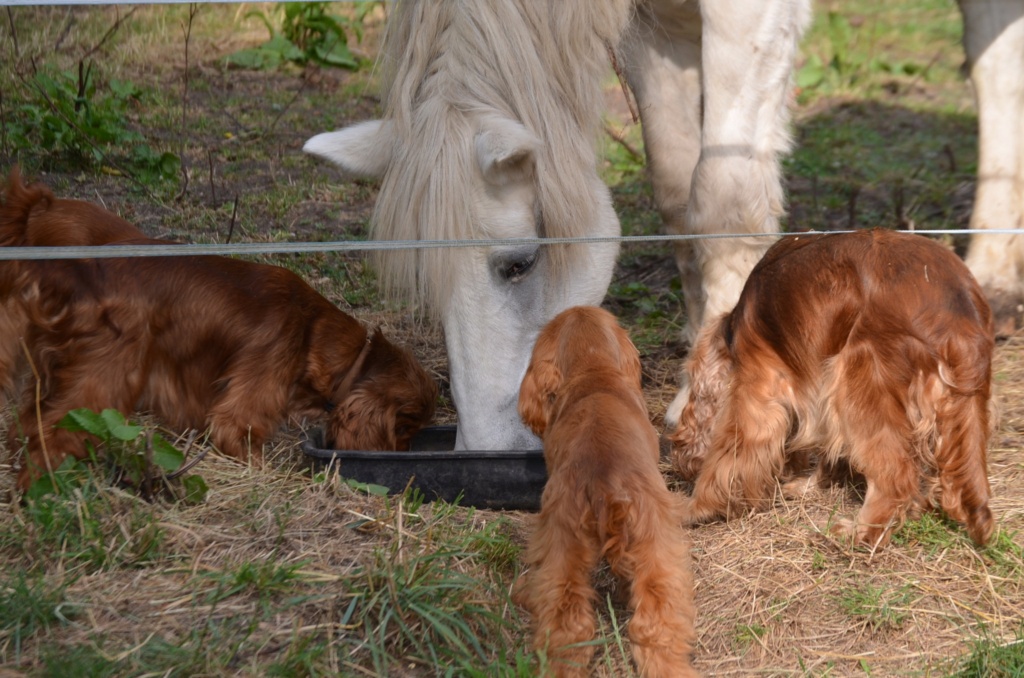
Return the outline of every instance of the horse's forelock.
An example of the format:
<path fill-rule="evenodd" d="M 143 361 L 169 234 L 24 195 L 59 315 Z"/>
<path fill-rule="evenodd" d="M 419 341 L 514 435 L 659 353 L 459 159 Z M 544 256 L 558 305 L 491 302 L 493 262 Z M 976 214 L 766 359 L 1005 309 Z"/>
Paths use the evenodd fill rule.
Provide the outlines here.
<path fill-rule="evenodd" d="M 628 17 L 630 1 L 567 0 L 509 3 L 490 0 L 402 0 L 393 12 L 385 41 L 385 62 L 390 72 L 385 98 L 386 116 L 393 124 L 397 150 L 385 178 L 375 215 L 375 236 L 384 239 L 463 239 L 485 237 L 476 230 L 470 187 L 480 182 L 472 151 L 477 115 L 498 113 L 520 122 L 543 140 L 536 159 L 537 198 L 547 238 L 584 236 L 599 218 L 594 192 L 605 188 L 595 181 L 595 143 L 602 107 L 601 76 L 608 67 L 605 45 L 615 42 Z M 451 291 L 453 266 L 461 259 L 457 248 L 390 253 L 379 260 L 386 288 L 439 311 Z M 548 247 L 552 272 L 566 271 L 575 248 Z"/>

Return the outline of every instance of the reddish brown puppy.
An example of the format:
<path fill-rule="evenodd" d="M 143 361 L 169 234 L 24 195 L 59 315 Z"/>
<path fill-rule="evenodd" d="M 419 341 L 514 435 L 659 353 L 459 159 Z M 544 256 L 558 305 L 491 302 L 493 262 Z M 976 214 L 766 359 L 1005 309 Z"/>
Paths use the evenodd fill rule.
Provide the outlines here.
<path fill-rule="evenodd" d="M 531 613 L 535 648 L 547 650 L 555 676 L 587 676 L 596 628 L 591 574 L 602 557 L 617 576 L 629 583 L 632 618 L 627 626 L 635 660 L 644 677 L 683 677 L 696 675 L 689 661 L 695 637 L 689 541 L 681 526 L 681 500 L 668 490 L 658 468 L 658 435 L 650 423 L 640 384 L 641 367 L 638 352 L 613 316 L 600 308 L 578 307 L 562 312 L 541 331 L 521 388 L 518 407 L 524 422 L 543 438 L 545 460 L 549 476 L 542 497 L 542 508 L 525 557 L 530 569 L 517 595 Z"/>
<path fill-rule="evenodd" d="M 986 457 L 989 436 L 991 362 L 994 344 L 991 312 L 979 286 L 961 260 L 941 244 L 918 235 L 881 230 L 784 238 L 774 245 L 754 269 L 734 310 L 709 323 L 699 335 L 687 367 L 691 390 L 674 438 L 675 465 L 684 477 L 697 477 L 688 515 L 693 522 L 737 516 L 750 509 L 763 507 L 787 464 L 799 469 L 809 450 L 819 455 L 823 470 L 844 462 L 866 479 L 865 503 L 854 521 L 843 521 L 833 528 L 872 548 L 886 544 L 893 528 L 926 506 L 935 506 L 966 527 L 975 544 L 985 544 L 994 530 Z"/>

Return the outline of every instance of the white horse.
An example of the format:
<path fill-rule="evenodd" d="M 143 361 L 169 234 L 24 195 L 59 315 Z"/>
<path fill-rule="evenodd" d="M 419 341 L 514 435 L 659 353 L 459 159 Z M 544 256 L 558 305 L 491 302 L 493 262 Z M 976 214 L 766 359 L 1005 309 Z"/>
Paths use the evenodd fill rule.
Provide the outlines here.
<path fill-rule="evenodd" d="M 680 0 L 521 0 L 407 0 L 397 3 L 385 40 L 384 66 L 389 69 L 384 118 L 311 138 L 304 150 L 331 160 L 350 173 L 383 177 L 372 232 L 380 239 L 521 238 L 620 234 L 607 187 L 599 179 L 595 146 L 602 111 L 601 80 L 608 68 L 608 49 L 617 50 L 639 106 L 656 200 L 669 232 L 775 232 L 784 206 L 778 157 L 789 145 L 787 100 L 798 41 L 810 15 L 809 0 L 717 0 L 697 4 Z M 609 284 L 617 249 L 615 245 L 536 246 L 511 244 L 499 247 L 391 253 L 379 260 L 385 282 L 435 310 L 444 325 L 453 393 L 459 416 L 458 449 L 523 448 L 539 444 L 516 415 L 517 394 L 538 330 L 567 306 L 600 303 Z M 763 238 L 702 241 L 677 248 L 691 328 L 734 305 L 746 276 L 770 242 Z"/>
<path fill-rule="evenodd" d="M 384 118 L 311 138 L 304 150 L 331 160 L 350 173 L 383 177 L 372 233 L 379 239 L 521 238 L 619 234 L 619 225 L 597 171 L 595 144 L 601 113 L 600 79 L 607 72 L 609 48 L 618 54 L 639 107 L 655 198 L 668 233 L 775 233 L 784 206 L 778 155 L 788 150 L 788 97 L 799 38 L 810 17 L 810 0 L 402 0 L 390 19 L 383 62 L 389 71 Z M 599 303 L 606 291 L 618 249 L 613 245 L 539 247 L 513 244 L 497 247 L 391 253 L 379 259 L 385 284 L 434 310 L 444 325 L 454 399 L 460 418 L 457 448 L 515 448 L 538 445 L 516 416 L 516 396 L 538 328 L 568 305 Z M 980 111 L 981 140 L 978 188 L 972 228 L 1020 228 L 1024 211 L 1024 8 L 1023 0 L 959 0 L 965 21 L 965 43 Z M 691 338 L 702 322 L 732 308 L 750 269 L 771 242 L 764 238 L 689 241 L 676 247 Z M 1024 237 L 973 236 L 967 262 L 1003 316 L 1014 315 L 1024 294 Z M 665 422 L 673 428 L 686 397 L 685 388 L 668 409 Z"/>

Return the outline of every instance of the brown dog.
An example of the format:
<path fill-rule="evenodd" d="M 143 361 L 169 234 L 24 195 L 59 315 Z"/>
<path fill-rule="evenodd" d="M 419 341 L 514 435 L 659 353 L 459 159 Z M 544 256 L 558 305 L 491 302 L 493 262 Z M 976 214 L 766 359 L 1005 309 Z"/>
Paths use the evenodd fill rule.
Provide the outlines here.
<path fill-rule="evenodd" d="M 24 187 L 19 169 L 15 167 L 10 174 L 6 190 L 0 198 L 0 246 L 84 246 L 103 245 L 122 242 L 173 244 L 169 242 L 150 239 L 132 224 L 100 207 L 84 201 L 55 198 L 49 188 L 41 184 Z M 19 302 L 11 293 L 21 266 L 17 260 L 0 261 L 0 395 L 13 395 L 16 378 L 24 356 L 21 341 L 26 332 L 27 317 Z"/>
<path fill-rule="evenodd" d="M 371 334 L 287 269 L 222 257 L 198 256 L 19 262 L 9 290 L 28 319 L 25 342 L 41 381 L 41 396 L 37 405 L 34 387 L 26 390 L 19 413 L 20 430 L 27 439 L 27 457 L 17 483 L 22 491 L 41 473 L 56 467 L 67 455 L 84 456 L 84 435 L 54 427 L 71 408 L 149 409 L 176 428 L 210 428 L 213 442 L 228 456 L 260 462 L 263 442 L 288 415 L 326 416 L 326 443 L 346 449 L 406 449 L 412 436 L 434 414 L 436 385 L 408 350 L 394 346 L 378 331 Z M 75 242 L 76 235 L 60 236 L 61 230 L 83 229 L 91 234 L 122 231 L 121 220 L 92 206 L 75 217 L 69 203 L 46 198 L 47 192 L 33 189 L 36 201 L 7 198 L 2 209 L 0 243 L 25 245 L 31 225 L 52 234 L 53 242 Z M 11 426 L 10 449 L 16 449 L 19 427 Z M 60 206 L 51 222 L 48 206 Z"/>
<path fill-rule="evenodd" d="M 613 316 L 600 308 L 576 307 L 561 313 L 544 328 L 538 339 L 519 395 L 519 411 L 525 423 L 543 439 L 548 476 L 537 526 L 529 544 L 525 560 L 531 567 L 517 596 L 533 616 L 535 647 L 547 649 L 556 676 L 585 676 L 593 651 L 592 640 L 596 627 L 591 573 L 603 557 L 617 576 L 631 584 L 629 634 L 636 662 L 643 676 L 696 676 L 689 661 L 695 636 L 688 538 L 681 527 L 681 501 L 668 490 L 658 468 L 658 435 L 650 423 L 640 384 L 641 369 L 638 352 Z"/>
<path fill-rule="evenodd" d="M 764 505 L 787 463 L 799 471 L 809 450 L 820 453 L 823 470 L 844 462 L 867 480 L 865 502 L 854 522 L 843 521 L 833 529 L 873 548 L 886 544 L 893 528 L 926 505 L 937 506 L 966 527 L 975 544 L 984 545 L 994 530 L 986 463 L 993 336 L 991 312 L 981 290 L 965 265 L 950 250 L 922 236 L 882 230 L 784 238 L 774 245 L 752 272 L 734 310 L 709 323 L 700 333 L 687 366 L 691 390 L 674 438 L 675 465 L 684 477 L 697 477 L 689 512 L 692 521 L 733 516 Z"/>

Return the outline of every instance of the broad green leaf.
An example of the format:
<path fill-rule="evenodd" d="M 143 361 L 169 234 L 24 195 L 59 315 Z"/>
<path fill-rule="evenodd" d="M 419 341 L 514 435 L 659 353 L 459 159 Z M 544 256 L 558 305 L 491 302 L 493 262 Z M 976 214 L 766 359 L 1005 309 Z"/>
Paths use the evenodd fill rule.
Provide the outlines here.
<path fill-rule="evenodd" d="M 66 430 L 75 432 L 82 431 L 89 433 L 105 440 L 108 438 L 108 427 L 106 423 L 100 415 L 87 408 L 79 408 L 68 412 L 60 421 L 57 425 Z"/>
<path fill-rule="evenodd" d="M 184 457 L 183 453 L 158 434 L 154 434 L 152 438 L 152 443 L 153 463 L 166 471 L 174 471 L 181 467 L 184 461 Z"/>
<path fill-rule="evenodd" d="M 375 496 L 385 496 L 389 493 L 389 488 L 380 485 L 369 483 L 365 483 L 352 479 L 346 479 L 345 482 L 351 487 L 359 491 L 363 491 Z"/>
<path fill-rule="evenodd" d="M 72 483 L 76 476 L 80 476 L 81 465 L 74 457 L 68 456 L 52 474 L 45 473 L 31 484 L 25 494 L 26 499 L 36 500 L 48 494 L 62 494 L 62 491 L 80 485 L 80 483 Z"/>
<path fill-rule="evenodd" d="M 122 441 L 127 442 L 134 440 L 140 435 L 143 429 L 142 426 L 128 424 L 125 418 L 119 411 L 112 409 L 104 409 L 100 416 L 106 424 L 109 431 L 110 436 Z"/>
<path fill-rule="evenodd" d="M 204 501 L 209 489 L 207 484 L 201 476 L 195 475 L 188 475 L 181 481 L 185 490 L 185 502 L 191 504 L 197 504 Z"/>
<path fill-rule="evenodd" d="M 819 58 L 815 55 L 811 55 L 802 68 L 800 68 L 796 75 L 796 85 L 805 89 L 812 88 L 820 84 L 823 80 L 825 76 L 826 70 Z"/>

